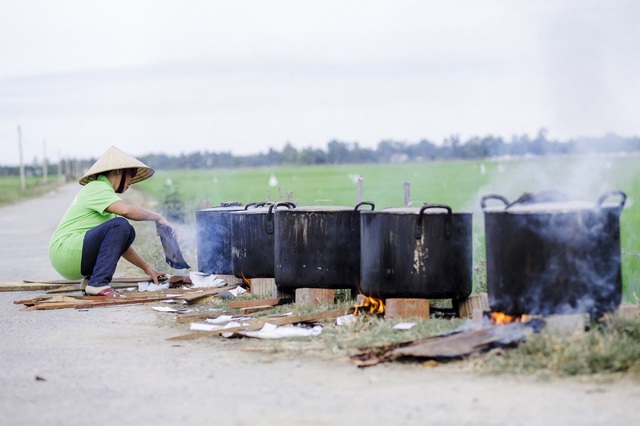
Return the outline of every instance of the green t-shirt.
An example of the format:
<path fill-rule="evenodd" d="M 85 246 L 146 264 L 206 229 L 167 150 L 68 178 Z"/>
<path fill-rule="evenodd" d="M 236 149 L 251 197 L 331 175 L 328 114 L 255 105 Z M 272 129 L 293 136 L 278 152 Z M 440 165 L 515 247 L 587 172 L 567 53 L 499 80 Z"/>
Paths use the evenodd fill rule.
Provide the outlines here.
<path fill-rule="evenodd" d="M 49 255 L 52 265 L 60 275 L 68 279 L 79 279 L 83 277 L 81 273 L 81 260 L 84 236 L 86 232 L 117 216 L 105 210 L 113 203 L 121 200 L 106 176 L 101 175 L 97 179 L 86 184 L 78 193 L 60 221 L 50 240 L 49 249 Z"/>

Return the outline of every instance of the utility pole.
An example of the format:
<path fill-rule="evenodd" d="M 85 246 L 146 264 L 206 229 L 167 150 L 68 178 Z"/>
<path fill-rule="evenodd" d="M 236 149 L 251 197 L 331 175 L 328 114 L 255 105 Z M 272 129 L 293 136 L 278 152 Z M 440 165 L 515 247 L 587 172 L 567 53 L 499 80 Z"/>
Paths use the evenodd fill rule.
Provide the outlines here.
<path fill-rule="evenodd" d="M 20 172 L 21 188 L 23 192 L 26 191 L 26 184 L 25 171 L 23 159 L 22 141 L 21 136 L 21 129 L 19 125 L 17 129 L 18 130 L 18 134 L 19 154 Z"/>
<path fill-rule="evenodd" d="M 64 167 L 64 159 L 59 149 L 58 151 L 58 159 L 59 157 L 58 164 L 58 170 L 57 168 L 58 180 L 60 181 L 64 181 L 64 176 L 63 171 Z"/>
<path fill-rule="evenodd" d="M 43 183 L 46 184 L 48 183 L 48 168 L 46 152 L 46 140 L 43 140 Z"/>

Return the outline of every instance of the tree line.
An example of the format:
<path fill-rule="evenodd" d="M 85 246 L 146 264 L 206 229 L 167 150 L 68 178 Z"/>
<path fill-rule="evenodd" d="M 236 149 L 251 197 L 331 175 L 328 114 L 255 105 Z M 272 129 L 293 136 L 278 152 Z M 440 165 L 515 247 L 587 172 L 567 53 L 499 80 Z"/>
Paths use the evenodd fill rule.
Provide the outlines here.
<path fill-rule="evenodd" d="M 547 156 L 624 153 L 640 152 L 640 137 L 622 137 L 612 133 L 596 138 L 579 138 L 562 141 L 548 139 L 546 129 L 540 129 L 534 138 L 527 135 L 514 136 L 508 141 L 496 136 L 472 137 L 463 142 L 457 135 L 446 138 L 440 145 L 426 139 L 413 143 L 394 140 L 381 140 L 375 149 L 360 146 L 358 142 L 347 142 L 336 140 L 329 141 L 325 149 L 309 147 L 298 149 L 289 143 L 279 152 L 271 148 L 265 153 L 250 155 L 234 155 L 230 152 L 196 152 L 174 156 L 165 154 L 150 154 L 139 157 L 144 162 L 155 169 L 206 169 L 214 167 L 252 167 L 290 165 L 357 164 L 368 163 L 374 164 L 399 163 L 410 161 L 425 161 L 533 156 Z M 50 174 L 58 174 L 58 169 L 65 174 L 74 174 L 73 170 L 78 168 L 76 161 L 91 165 L 96 158 L 80 160 L 65 160 L 49 166 Z M 19 167 L 0 167 L 0 175 L 19 175 Z M 33 163 L 25 167 L 28 175 L 40 175 L 41 165 Z"/>
<path fill-rule="evenodd" d="M 163 154 L 152 154 L 140 157 L 145 163 L 158 169 L 205 169 L 215 167 L 249 167 L 293 165 L 354 164 L 370 163 L 374 164 L 399 163 L 410 161 L 425 161 L 533 156 L 549 156 L 640 152 L 640 137 L 624 138 L 611 133 L 599 138 L 584 138 L 561 141 L 548 139 L 546 130 L 542 129 L 532 138 L 526 135 L 512 137 L 509 141 L 493 136 L 473 137 L 463 142 L 455 135 L 445 139 L 441 145 L 425 139 L 414 143 L 392 140 L 382 140 L 375 149 L 362 147 L 356 142 L 347 142 L 336 140 L 329 141 L 325 149 L 314 148 L 310 147 L 297 149 L 289 143 L 279 152 L 271 148 L 268 152 L 251 155 L 238 156 L 228 152 L 197 152 L 175 156 Z"/>

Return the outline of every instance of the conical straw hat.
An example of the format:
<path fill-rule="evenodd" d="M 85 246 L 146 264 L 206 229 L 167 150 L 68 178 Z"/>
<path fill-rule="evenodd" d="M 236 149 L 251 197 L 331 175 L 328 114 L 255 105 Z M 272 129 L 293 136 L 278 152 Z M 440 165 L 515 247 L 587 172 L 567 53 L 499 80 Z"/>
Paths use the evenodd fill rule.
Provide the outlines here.
<path fill-rule="evenodd" d="M 112 146 L 98 159 L 79 181 L 80 185 L 85 185 L 89 182 L 95 180 L 99 174 L 107 171 L 130 168 L 137 168 L 137 174 L 131 179 L 131 184 L 140 182 L 150 177 L 154 174 L 154 170 L 135 158 L 117 148 Z"/>

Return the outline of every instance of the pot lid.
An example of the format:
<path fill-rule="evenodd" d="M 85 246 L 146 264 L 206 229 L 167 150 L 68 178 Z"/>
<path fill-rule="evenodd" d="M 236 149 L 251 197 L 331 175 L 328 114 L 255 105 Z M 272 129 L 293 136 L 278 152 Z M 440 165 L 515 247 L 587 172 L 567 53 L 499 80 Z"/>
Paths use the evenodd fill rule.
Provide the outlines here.
<path fill-rule="evenodd" d="M 251 207 L 247 209 L 243 208 L 233 211 L 234 214 L 263 214 L 268 213 L 269 208 L 267 205 L 266 207 L 262 206 L 263 207 Z"/>
<path fill-rule="evenodd" d="M 281 209 L 278 211 L 282 211 L 303 212 L 331 212 L 350 211 L 348 212 L 354 211 L 355 207 L 343 206 L 299 206 L 294 209 L 288 210 L 290 209 Z"/>
<path fill-rule="evenodd" d="M 270 205 L 266 205 L 268 206 L 252 207 L 246 209 L 242 209 L 238 211 L 232 212 L 235 214 L 268 214 L 272 206 Z M 276 211 L 291 210 L 291 209 L 284 205 L 279 205 L 271 209 L 274 214 Z"/>
<path fill-rule="evenodd" d="M 562 202 L 545 202 L 526 204 L 513 204 L 509 206 L 502 206 L 488 207 L 483 210 L 486 212 L 493 213 L 497 213 L 501 212 L 515 214 L 534 214 L 557 213 L 568 213 L 592 209 L 595 207 L 594 203 L 583 201 L 566 201 Z"/>
<path fill-rule="evenodd" d="M 384 208 L 378 211 L 362 211 L 362 213 L 373 214 L 388 214 L 411 215 L 418 215 L 423 206 L 419 207 L 392 207 Z M 446 209 L 438 207 L 433 207 L 425 210 L 423 214 L 446 214 L 448 213 Z M 456 212 L 452 212 L 452 214 L 456 214 Z"/>
<path fill-rule="evenodd" d="M 388 207 L 390 208 L 385 208 L 379 211 L 379 213 L 396 214 L 418 214 L 420 210 L 420 208 L 416 207 Z"/>
<path fill-rule="evenodd" d="M 483 196 L 480 203 L 484 211 L 488 213 L 536 214 L 568 213 L 588 210 L 603 209 L 616 209 L 620 213 L 624 207 L 627 198 L 624 192 L 617 190 L 611 190 L 602 194 L 595 203 L 584 201 L 579 201 L 571 200 L 565 195 L 557 191 L 542 191 L 538 193 L 525 193 L 515 201 L 511 203 L 503 196 L 494 194 Z M 487 206 L 487 200 L 494 200 L 502 202 L 502 205 Z M 611 202 L 617 200 L 617 202 Z"/>
<path fill-rule="evenodd" d="M 198 211 L 201 212 L 211 213 L 218 212 L 232 212 L 244 210 L 244 206 L 214 206 L 216 207 L 212 207 Z"/>

